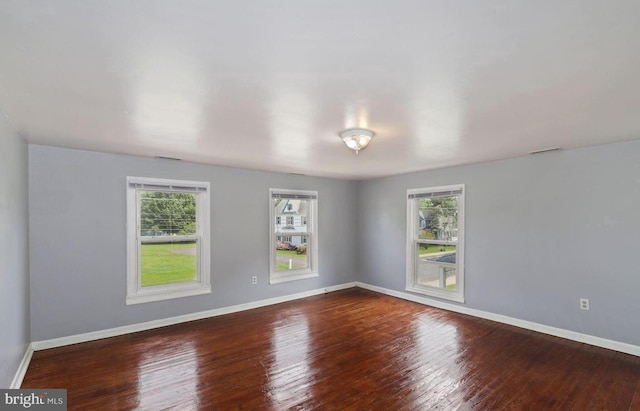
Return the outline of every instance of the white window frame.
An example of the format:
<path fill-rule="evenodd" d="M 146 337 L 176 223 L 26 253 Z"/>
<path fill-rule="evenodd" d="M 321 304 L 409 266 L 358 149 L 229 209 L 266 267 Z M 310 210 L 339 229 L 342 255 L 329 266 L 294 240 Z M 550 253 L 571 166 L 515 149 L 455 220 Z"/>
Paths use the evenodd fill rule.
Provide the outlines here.
<path fill-rule="evenodd" d="M 270 215 L 269 222 L 270 243 L 269 264 L 269 281 L 271 285 L 297 280 L 319 277 L 318 256 L 318 191 L 302 190 L 279 189 L 269 188 L 269 211 Z M 280 227 L 275 226 L 276 214 L 273 201 L 274 195 L 287 196 L 291 198 L 299 198 L 308 200 L 307 218 L 308 222 L 305 232 L 292 232 L 288 230 L 285 232 L 276 232 Z M 307 245 L 307 254 L 309 262 L 309 267 L 301 269 L 282 271 L 276 271 L 276 249 L 275 244 L 277 236 L 286 235 L 292 236 L 297 234 L 300 235 L 306 235 L 308 240 Z"/>
<path fill-rule="evenodd" d="M 406 277 L 406 290 L 412 292 L 463 303 L 465 302 L 464 285 L 464 239 L 465 229 L 464 220 L 465 188 L 464 184 L 433 187 L 407 190 L 407 233 L 406 258 L 407 262 Z M 424 286 L 417 283 L 417 255 L 418 244 L 426 242 L 419 240 L 418 220 L 419 216 L 419 197 L 427 194 L 445 196 L 448 192 L 458 197 L 458 235 L 456 241 L 442 241 L 432 240 L 426 241 L 431 244 L 456 245 L 456 290 L 450 290 L 443 288 Z"/>
<path fill-rule="evenodd" d="M 209 182 L 137 177 L 127 176 L 127 287 L 126 304 L 129 305 L 211 293 L 210 272 L 210 188 Z M 192 193 L 196 194 L 196 234 L 192 236 L 197 245 L 196 281 L 141 287 L 140 259 L 141 241 L 140 230 L 140 200 L 142 191 L 154 191 Z M 168 235 L 144 239 L 148 242 L 161 241 L 171 238 Z"/>

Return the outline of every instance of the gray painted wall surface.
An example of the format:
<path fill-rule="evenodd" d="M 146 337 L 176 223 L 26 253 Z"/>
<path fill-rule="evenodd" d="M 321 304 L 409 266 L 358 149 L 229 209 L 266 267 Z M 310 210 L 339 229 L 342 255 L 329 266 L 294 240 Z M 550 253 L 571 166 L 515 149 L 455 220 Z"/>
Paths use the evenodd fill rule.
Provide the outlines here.
<path fill-rule="evenodd" d="M 29 330 L 29 284 L 28 239 L 28 168 L 27 145 L 6 121 L 0 112 L 0 387 L 9 387 L 30 341 Z"/>
<path fill-rule="evenodd" d="M 126 325 L 263 299 L 357 280 L 399 291 L 405 288 L 406 189 L 466 183 L 466 306 L 473 308 L 623 342 L 640 345 L 640 328 L 636 315 L 640 310 L 640 270 L 635 259 L 640 253 L 640 141 L 580 149 L 357 182 L 306 177 L 38 146 L 29 146 L 31 261 L 31 339 L 37 341 Z M 125 306 L 125 179 L 126 175 L 202 180 L 212 182 L 212 274 L 213 294 L 132 306 Z M 268 188 L 318 189 L 320 196 L 320 278 L 269 286 L 268 280 Z M 577 304 L 580 297 L 591 299 L 591 311 L 580 311 Z M 250 275 L 259 275 L 259 285 L 250 286 Z"/>
<path fill-rule="evenodd" d="M 356 281 L 355 241 L 356 182 L 245 170 L 165 160 L 99 153 L 32 145 L 29 149 L 29 174 L 31 253 L 31 335 L 33 342 L 186 314 Z M 125 305 L 126 282 L 125 179 L 127 175 L 134 176 L 211 181 L 212 294 L 129 306 Z M 319 190 L 319 229 L 320 277 L 270 286 L 268 282 L 268 249 L 269 187 L 280 188 Z M 251 275 L 258 275 L 258 285 L 251 286 Z"/>
<path fill-rule="evenodd" d="M 556 152 L 502 161 L 408 174 L 360 182 L 358 186 L 358 259 L 359 281 L 399 291 L 405 290 L 406 189 L 464 183 L 466 187 L 466 246 L 465 251 L 466 303 L 468 307 L 632 344 L 640 345 L 640 265 L 637 260 L 640 254 L 640 141 Z M 580 297 L 591 299 L 591 311 L 580 311 L 578 303 Z"/>

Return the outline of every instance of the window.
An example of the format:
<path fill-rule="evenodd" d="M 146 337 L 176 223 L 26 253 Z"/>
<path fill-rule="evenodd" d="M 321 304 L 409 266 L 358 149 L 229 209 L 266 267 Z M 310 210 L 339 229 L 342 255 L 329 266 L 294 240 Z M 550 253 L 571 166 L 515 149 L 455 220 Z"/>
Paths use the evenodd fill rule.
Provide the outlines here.
<path fill-rule="evenodd" d="M 276 218 L 276 224 L 279 225 L 281 224 L 281 217 L 279 216 L 277 217 Z"/>
<path fill-rule="evenodd" d="M 464 185 L 407 190 L 407 290 L 428 295 L 460 302 L 464 302 L 464 272 L 463 268 L 464 254 Z"/>
<path fill-rule="evenodd" d="M 270 283 L 272 284 L 314 277 L 318 277 L 318 244 L 317 221 L 317 191 L 270 189 Z M 278 223 L 281 216 L 286 214 L 286 225 L 281 227 Z"/>
<path fill-rule="evenodd" d="M 128 252 L 127 273 L 127 304 L 135 304 L 207 293 L 211 292 L 210 282 L 209 205 L 209 182 L 203 182 L 127 177 L 127 248 Z"/>

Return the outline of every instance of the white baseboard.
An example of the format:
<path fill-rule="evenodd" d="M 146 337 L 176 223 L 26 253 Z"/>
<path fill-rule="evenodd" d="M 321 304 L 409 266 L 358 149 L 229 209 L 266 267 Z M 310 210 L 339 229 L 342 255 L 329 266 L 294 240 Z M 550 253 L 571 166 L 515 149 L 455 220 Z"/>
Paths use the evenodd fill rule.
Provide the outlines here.
<path fill-rule="evenodd" d="M 29 344 L 22 359 L 20 363 L 17 371 L 13 379 L 9 388 L 12 389 L 19 389 L 21 386 L 29 365 L 34 351 L 32 344 Z"/>
<path fill-rule="evenodd" d="M 436 300 L 429 298 L 406 293 L 358 282 L 356 286 L 366 289 L 402 299 L 446 310 L 469 315 L 542 333 L 612 350 L 618 351 L 636 356 L 640 356 L 640 346 L 620 342 L 577 332 L 545 325 L 502 315 Z"/>
<path fill-rule="evenodd" d="M 199 312 L 157 320 L 108 329 L 47 340 L 33 342 L 31 345 L 32 349 L 36 351 L 96 340 L 173 325 L 185 322 L 203 319 L 262 307 L 295 300 L 349 288 L 356 287 L 357 282 L 353 282 L 312 290 L 289 295 L 267 299 L 226 307 Z"/>
<path fill-rule="evenodd" d="M 640 346 L 629 344 L 568 330 L 497 314 L 398 291 L 359 282 L 352 282 L 314 290 L 226 307 L 125 326 L 31 343 L 27 351 L 12 383 L 12 387 L 20 385 L 25 374 L 32 354 L 36 351 L 106 338 L 178 324 L 267 306 L 354 287 L 359 287 L 387 295 L 446 310 L 485 319 L 579 342 L 638 356 L 640 356 Z"/>

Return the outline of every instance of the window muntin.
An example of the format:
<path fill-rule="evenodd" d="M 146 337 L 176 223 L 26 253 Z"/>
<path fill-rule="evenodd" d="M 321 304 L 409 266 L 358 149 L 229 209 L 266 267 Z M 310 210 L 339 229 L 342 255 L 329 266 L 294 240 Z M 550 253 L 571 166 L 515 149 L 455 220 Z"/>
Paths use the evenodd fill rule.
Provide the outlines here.
<path fill-rule="evenodd" d="M 211 293 L 209 267 L 209 183 L 132 177 L 127 177 L 128 280 L 127 285 L 127 305 L 207 293 Z"/>
<path fill-rule="evenodd" d="M 408 190 L 407 249 L 407 290 L 461 302 L 464 302 L 463 249 L 464 194 L 464 185 L 440 187 L 412 190 Z"/>
<path fill-rule="evenodd" d="M 270 189 L 271 239 L 270 252 L 270 284 L 318 276 L 317 261 L 317 192 L 313 191 L 292 190 Z"/>

